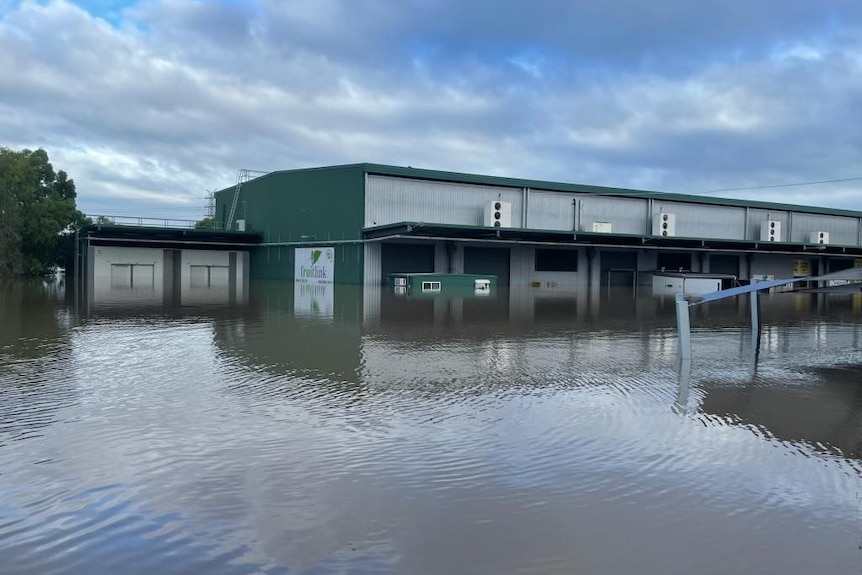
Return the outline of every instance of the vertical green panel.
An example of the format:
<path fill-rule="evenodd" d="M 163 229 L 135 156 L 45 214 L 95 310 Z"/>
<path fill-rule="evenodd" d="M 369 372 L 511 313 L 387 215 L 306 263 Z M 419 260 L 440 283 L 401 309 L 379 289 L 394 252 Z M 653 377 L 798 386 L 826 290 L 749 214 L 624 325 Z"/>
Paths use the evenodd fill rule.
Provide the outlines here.
<path fill-rule="evenodd" d="M 234 219 L 246 219 L 246 230 L 263 234 L 263 243 L 313 242 L 323 245 L 331 245 L 336 248 L 336 281 L 340 283 L 360 283 L 363 278 L 363 248 L 361 244 L 338 244 L 342 240 L 358 240 L 362 238 L 364 211 L 364 166 L 350 166 L 276 172 L 245 182 L 241 187 Z M 251 250 L 250 276 L 254 278 L 293 279 L 293 247 L 262 246 Z M 223 223 L 223 213 L 228 213 L 234 196 L 234 186 L 216 193 L 216 220 Z"/>

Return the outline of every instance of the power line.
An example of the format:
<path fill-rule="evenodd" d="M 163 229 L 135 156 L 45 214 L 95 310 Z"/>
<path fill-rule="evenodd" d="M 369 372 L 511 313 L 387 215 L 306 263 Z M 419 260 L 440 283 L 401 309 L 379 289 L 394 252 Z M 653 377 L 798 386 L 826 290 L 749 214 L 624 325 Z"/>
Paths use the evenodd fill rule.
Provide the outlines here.
<path fill-rule="evenodd" d="M 858 181 L 862 180 L 862 176 L 856 177 L 838 179 L 792 183 L 761 186 L 727 188 L 717 189 L 699 192 L 701 194 L 708 194 L 721 192 L 740 191 L 767 189 L 790 187 L 822 184 L 835 183 L 854 181 Z"/>

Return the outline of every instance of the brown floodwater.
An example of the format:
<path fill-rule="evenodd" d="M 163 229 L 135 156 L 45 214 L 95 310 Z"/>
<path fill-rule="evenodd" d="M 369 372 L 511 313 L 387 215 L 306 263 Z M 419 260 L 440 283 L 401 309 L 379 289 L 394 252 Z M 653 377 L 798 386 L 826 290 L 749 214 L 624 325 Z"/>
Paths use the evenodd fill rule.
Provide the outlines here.
<path fill-rule="evenodd" d="M 57 283 L 0 282 L 0 574 L 267 574 L 392 573 L 421 574 L 859 574 L 862 568 L 862 303 L 857 296 L 775 294 L 764 297 L 761 345 L 753 346 L 745 300 L 720 302 L 692 311 L 694 362 L 682 371 L 677 367 L 673 300 L 644 293 L 552 294 L 537 291 L 472 299 L 405 299 L 345 285 L 313 302 L 284 282 L 252 282 L 250 301 L 239 305 L 156 306 L 131 294 L 100 306 Z"/>

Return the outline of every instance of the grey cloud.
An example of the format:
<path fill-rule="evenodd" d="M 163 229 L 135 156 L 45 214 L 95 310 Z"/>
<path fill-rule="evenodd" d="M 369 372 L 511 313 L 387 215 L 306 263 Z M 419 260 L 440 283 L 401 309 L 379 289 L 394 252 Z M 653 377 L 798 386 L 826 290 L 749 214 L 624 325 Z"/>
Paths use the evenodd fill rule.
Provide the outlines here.
<path fill-rule="evenodd" d="M 329 0 L 249 4 L 162 1 L 141 3 L 123 12 L 125 20 L 115 27 L 67 3 L 27 4 L 0 17 L 0 132 L 7 147 L 42 146 L 78 181 L 81 205 L 88 209 L 128 205 L 142 211 L 202 204 L 204 190 L 231 185 L 237 168 L 272 169 L 362 161 L 609 185 L 693 192 L 718 188 L 859 175 L 860 138 L 852 127 L 860 119 L 862 50 L 855 5 L 829 4 L 842 18 L 809 11 L 810 3 L 788 2 L 755 42 L 751 23 L 740 23 L 737 38 L 729 38 L 735 18 L 764 19 L 768 8 L 731 3 L 712 18 L 713 31 L 705 30 L 704 16 L 677 2 L 655 2 L 649 14 L 627 20 L 626 4 L 563 3 L 540 12 L 506 4 L 450 12 L 431 2 L 354 4 Z M 574 44 L 589 44 L 597 54 L 609 42 L 625 43 L 607 57 L 637 49 L 663 29 L 668 37 L 652 47 L 670 54 L 694 42 L 713 54 L 731 52 L 741 44 L 763 47 L 760 57 L 703 57 L 687 71 L 609 65 L 574 74 L 552 69 L 569 55 L 574 62 L 586 53 Z M 807 189 L 752 192 L 751 197 L 862 208 L 853 184 Z M 427 58 L 414 58 L 425 42 L 432 47 Z M 548 55 L 534 48 L 542 42 L 560 53 Z M 816 33 L 840 20 L 824 37 Z M 577 25 L 563 30 L 577 11 Z"/>
<path fill-rule="evenodd" d="M 435 0 L 395 2 L 372 0 L 359 4 L 334 0 L 285 2 L 266 0 L 266 29 L 271 44 L 291 50 L 301 46 L 338 59 L 367 61 L 373 57 L 389 62 L 419 57 L 448 62 L 472 55 L 498 62 L 525 49 L 556 54 L 555 63 L 560 71 L 604 64 L 627 67 L 683 65 L 689 68 L 702 58 L 730 54 L 736 57 L 761 56 L 779 42 L 803 40 L 839 32 L 844 28 L 858 26 L 862 16 L 862 6 L 854 0 L 837 0 L 826 4 L 804 0 L 765 0 L 757 2 L 691 2 L 687 0 L 619 0 L 612 2 L 553 0 L 542 2 L 465 2 L 457 4 Z"/>

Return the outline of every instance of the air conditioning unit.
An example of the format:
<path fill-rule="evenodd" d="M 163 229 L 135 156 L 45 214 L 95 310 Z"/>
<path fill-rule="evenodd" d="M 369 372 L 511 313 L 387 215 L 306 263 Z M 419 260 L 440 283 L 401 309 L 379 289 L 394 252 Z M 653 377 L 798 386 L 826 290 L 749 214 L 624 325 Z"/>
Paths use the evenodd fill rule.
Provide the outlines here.
<path fill-rule="evenodd" d="M 592 233 L 612 233 L 613 228 L 611 222 L 596 221 L 592 223 Z"/>
<path fill-rule="evenodd" d="M 815 232 L 811 232 L 810 237 L 810 243 L 815 244 L 822 244 L 824 245 L 829 244 L 829 232 L 821 231 L 817 231 Z"/>
<path fill-rule="evenodd" d="M 676 231 L 675 227 L 676 221 L 676 214 L 662 212 L 661 213 L 655 214 L 653 218 L 653 226 L 652 235 L 657 236 L 672 237 L 676 235 Z"/>
<path fill-rule="evenodd" d="M 776 220 L 767 219 L 766 221 L 761 224 L 761 241 L 768 242 L 778 242 L 782 241 L 781 222 Z"/>
<path fill-rule="evenodd" d="M 486 205 L 485 216 L 485 225 L 491 227 L 503 227 L 507 228 L 512 226 L 512 209 L 511 202 L 500 200 L 495 200 Z"/>
<path fill-rule="evenodd" d="M 245 232 L 246 228 L 246 223 L 245 219 L 240 219 L 236 220 L 236 231 L 241 232 Z"/>

